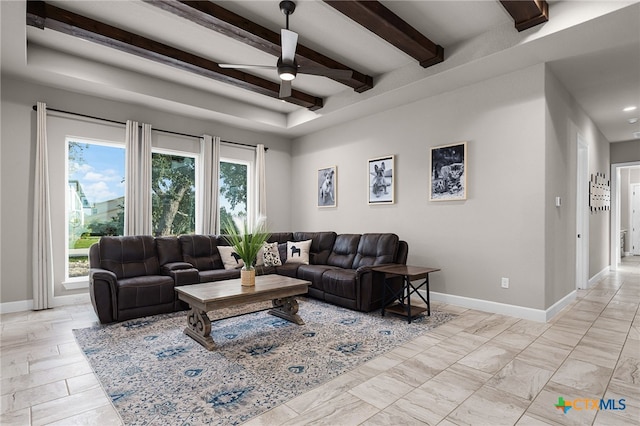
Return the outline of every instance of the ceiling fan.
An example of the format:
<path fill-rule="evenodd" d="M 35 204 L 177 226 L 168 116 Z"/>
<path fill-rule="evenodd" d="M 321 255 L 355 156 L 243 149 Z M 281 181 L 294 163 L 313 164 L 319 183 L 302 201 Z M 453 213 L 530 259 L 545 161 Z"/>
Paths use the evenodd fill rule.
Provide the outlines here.
<path fill-rule="evenodd" d="M 281 55 L 278 59 L 277 64 L 273 66 L 265 65 L 220 64 L 218 66 L 222 68 L 245 69 L 273 69 L 277 71 L 281 81 L 279 93 L 279 98 L 286 98 L 291 96 L 292 86 L 291 81 L 296 78 L 297 73 L 323 76 L 336 79 L 348 79 L 353 75 L 351 70 L 332 69 L 324 67 L 308 66 L 304 66 L 298 65 L 295 59 L 295 55 L 297 44 L 298 34 L 289 30 L 289 17 L 295 10 L 296 4 L 292 1 L 288 0 L 284 0 L 279 3 L 279 8 L 286 17 L 286 28 L 281 29 Z"/>

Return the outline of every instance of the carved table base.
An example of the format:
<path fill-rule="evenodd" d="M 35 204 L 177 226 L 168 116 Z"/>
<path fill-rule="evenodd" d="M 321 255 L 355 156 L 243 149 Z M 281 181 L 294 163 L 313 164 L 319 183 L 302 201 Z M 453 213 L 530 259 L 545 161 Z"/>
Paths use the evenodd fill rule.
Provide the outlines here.
<path fill-rule="evenodd" d="M 188 313 L 187 320 L 188 324 L 184 331 L 184 333 L 194 339 L 208 350 L 212 350 L 215 348 L 215 344 L 210 334 L 211 332 L 211 322 L 206 312 L 192 308 Z"/>
<path fill-rule="evenodd" d="M 208 350 L 212 350 L 216 347 L 211 334 L 211 321 L 205 312 L 199 309 L 192 309 L 188 312 L 187 319 L 187 326 L 184 330 L 184 333 L 194 339 Z M 283 297 L 285 298 L 273 299 L 273 308 L 268 311 L 268 313 L 279 317 L 299 325 L 304 325 L 302 318 L 297 314 L 298 310 L 298 303 L 294 297 Z"/>
<path fill-rule="evenodd" d="M 269 310 L 268 313 L 279 317 L 299 325 L 304 325 L 304 322 L 301 317 L 297 314 L 298 310 L 298 303 L 294 297 L 284 297 L 286 298 L 273 299 L 273 309 Z"/>

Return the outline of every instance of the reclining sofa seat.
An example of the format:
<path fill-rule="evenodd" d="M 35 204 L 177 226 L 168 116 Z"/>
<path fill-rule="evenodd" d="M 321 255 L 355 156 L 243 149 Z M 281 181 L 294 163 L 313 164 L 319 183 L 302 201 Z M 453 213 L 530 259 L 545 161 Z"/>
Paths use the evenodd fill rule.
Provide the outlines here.
<path fill-rule="evenodd" d="M 90 298 L 100 321 L 104 323 L 124 320 L 174 311 L 176 298 L 174 287 L 174 280 L 171 276 L 161 275 L 155 240 L 152 236 L 105 237 L 90 247 Z"/>

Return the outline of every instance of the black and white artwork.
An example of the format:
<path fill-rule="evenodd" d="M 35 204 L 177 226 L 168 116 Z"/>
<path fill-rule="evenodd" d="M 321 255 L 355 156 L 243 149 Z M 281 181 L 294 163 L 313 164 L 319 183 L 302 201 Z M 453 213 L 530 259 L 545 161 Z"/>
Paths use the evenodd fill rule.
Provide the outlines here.
<path fill-rule="evenodd" d="M 604 173 L 596 173 L 594 176 L 592 173 L 589 185 L 589 204 L 592 212 L 596 212 L 610 210 L 610 183 Z"/>
<path fill-rule="evenodd" d="M 430 201 L 441 201 L 464 200 L 467 198 L 466 186 L 466 178 L 467 158 L 466 154 L 467 142 L 463 142 L 449 145 L 431 148 L 430 187 Z"/>
<path fill-rule="evenodd" d="M 394 204 L 394 184 L 393 180 L 394 172 L 394 156 L 387 156 L 368 160 L 368 204 Z"/>
<path fill-rule="evenodd" d="M 336 207 L 336 202 L 337 196 L 336 192 L 337 180 L 337 166 L 332 166 L 318 169 L 317 180 L 318 207 Z"/>

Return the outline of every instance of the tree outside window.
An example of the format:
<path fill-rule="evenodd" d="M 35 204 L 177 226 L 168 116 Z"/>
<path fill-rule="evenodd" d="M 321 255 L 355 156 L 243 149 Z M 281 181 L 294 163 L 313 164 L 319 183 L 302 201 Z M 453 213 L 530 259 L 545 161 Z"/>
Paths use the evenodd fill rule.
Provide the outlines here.
<path fill-rule="evenodd" d="M 152 228 L 154 236 L 175 235 L 195 233 L 195 158 L 169 154 L 152 153 Z"/>
<path fill-rule="evenodd" d="M 220 224 L 232 223 L 235 225 L 237 219 L 244 221 L 247 217 L 248 170 L 248 165 L 245 163 L 226 161 L 220 161 L 220 172 L 219 189 L 220 195 L 219 199 L 220 211 Z"/>

